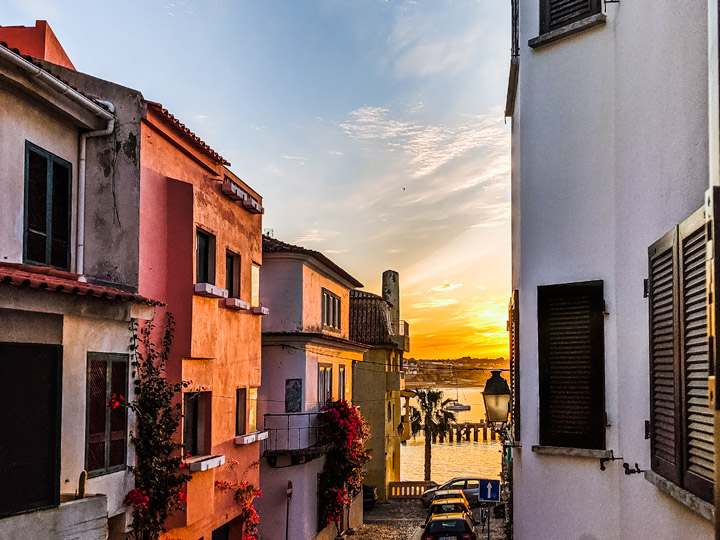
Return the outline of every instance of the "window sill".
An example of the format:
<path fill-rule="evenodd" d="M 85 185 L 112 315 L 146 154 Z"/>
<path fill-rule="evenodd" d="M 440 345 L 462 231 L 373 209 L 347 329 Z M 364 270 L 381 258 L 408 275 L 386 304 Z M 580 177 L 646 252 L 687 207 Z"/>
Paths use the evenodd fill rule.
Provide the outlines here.
<path fill-rule="evenodd" d="M 250 305 L 248 302 L 240 300 L 239 298 L 232 297 L 225 299 L 225 307 L 236 310 L 246 311 L 250 311 Z"/>
<path fill-rule="evenodd" d="M 606 20 L 606 14 L 599 13 L 569 24 L 538 36 L 529 40 L 528 44 L 531 48 L 535 49 L 574 35 L 597 26 L 605 24 Z"/>
<path fill-rule="evenodd" d="M 194 291 L 195 295 L 212 298 L 227 298 L 228 294 L 227 290 L 209 283 L 196 283 L 194 286 Z"/>
<path fill-rule="evenodd" d="M 185 459 L 184 462 L 188 467 L 191 472 L 200 472 L 209 470 L 218 467 L 223 464 L 224 464 L 226 459 L 224 455 L 211 455 L 209 456 L 195 456 Z"/>
<path fill-rule="evenodd" d="M 580 448 L 535 445 L 531 447 L 533 453 L 562 456 L 567 457 L 575 457 L 596 459 L 607 458 L 611 458 L 611 452 L 608 450 L 603 450 Z"/>
<path fill-rule="evenodd" d="M 714 521 L 714 510 L 713 505 L 701 499 L 695 495 L 678 486 L 654 472 L 650 470 L 645 470 L 644 475 L 645 479 L 652 484 L 662 492 L 690 509 L 701 516 L 710 521 Z"/>
<path fill-rule="evenodd" d="M 264 440 L 268 438 L 269 432 L 265 431 L 261 431 L 244 435 L 240 435 L 235 437 L 235 445 L 245 445 L 250 444 Z"/>
<path fill-rule="evenodd" d="M 268 315 L 269 313 L 269 308 L 264 306 L 255 306 L 251 308 L 251 310 L 252 314 L 259 315 Z"/>

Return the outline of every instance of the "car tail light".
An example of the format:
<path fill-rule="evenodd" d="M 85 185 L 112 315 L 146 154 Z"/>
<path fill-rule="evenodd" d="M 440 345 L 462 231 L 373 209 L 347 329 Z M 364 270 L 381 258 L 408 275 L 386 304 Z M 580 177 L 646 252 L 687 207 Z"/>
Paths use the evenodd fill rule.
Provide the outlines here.
<path fill-rule="evenodd" d="M 431 535 L 423 535 L 421 538 L 421 540 L 433 540 Z"/>
<path fill-rule="evenodd" d="M 476 540 L 477 537 L 472 533 L 462 533 L 460 537 L 461 540 Z"/>

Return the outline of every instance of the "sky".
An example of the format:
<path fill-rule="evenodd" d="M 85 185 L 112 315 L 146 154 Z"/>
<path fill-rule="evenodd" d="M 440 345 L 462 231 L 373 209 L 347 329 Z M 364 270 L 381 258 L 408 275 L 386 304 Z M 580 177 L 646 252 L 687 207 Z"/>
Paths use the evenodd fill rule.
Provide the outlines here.
<path fill-rule="evenodd" d="M 3 0 L 0 4 L 0 25 L 33 25 L 36 18 L 48 21 L 77 70 L 140 90 L 145 98 L 162 104 L 231 163 L 231 169 L 264 197 L 263 228 L 276 238 L 324 253 L 365 285 L 365 290 L 380 293 L 382 271 L 392 268 L 400 273 L 401 317 L 410 323 L 411 352 L 414 358 L 507 357 L 507 308 L 510 290 L 510 130 L 503 117 L 510 53 L 510 3 L 505 0 L 154 0 L 95 1 Z"/>

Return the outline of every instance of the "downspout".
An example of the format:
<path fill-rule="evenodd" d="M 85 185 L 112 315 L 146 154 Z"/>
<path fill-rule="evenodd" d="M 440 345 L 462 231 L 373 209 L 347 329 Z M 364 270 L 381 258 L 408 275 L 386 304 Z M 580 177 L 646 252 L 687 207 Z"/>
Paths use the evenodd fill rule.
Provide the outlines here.
<path fill-rule="evenodd" d="M 82 275 L 84 272 L 84 246 L 85 212 L 86 161 L 86 147 L 88 138 L 108 135 L 114 131 L 115 117 L 111 116 L 105 129 L 88 132 L 81 134 L 79 142 L 79 159 L 78 182 L 77 209 L 77 228 L 76 263 L 76 273 Z M 107 101 L 96 99 L 95 101 L 100 104 L 105 106 L 111 114 L 115 111 L 114 105 Z"/>

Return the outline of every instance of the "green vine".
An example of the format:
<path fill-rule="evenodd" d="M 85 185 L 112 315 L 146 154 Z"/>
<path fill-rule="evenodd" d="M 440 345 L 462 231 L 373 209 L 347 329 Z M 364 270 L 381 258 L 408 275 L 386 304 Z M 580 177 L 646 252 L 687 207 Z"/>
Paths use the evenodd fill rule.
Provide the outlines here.
<path fill-rule="evenodd" d="M 136 433 L 131 433 L 131 441 L 135 448 L 138 463 L 132 468 L 135 478 L 135 488 L 126 495 L 124 503 L 133 507 L 133 528 L 132 537 L 138 540 L 158 540 L 164 531 L 165 522 L 171 513 L 181 508 L 187 497 L 182 491 L 183 485 L 191 478 L 182 460 L 182 447 L 176 437 L 182 416 L 181 402 L 176 397 L 188 383 L 171 383 L 166 376 L 166 366 L 174 332 L 174 318 L 168 311 L 160 348 L 153 343 L 154 325 L 150 323 L 144 324 L 138 332 L 138 324 L 134 321 L 131 327 L 132 333 L 131 350 L 135 355 L 132 365 L 137 371 L 134 378 L 135 400 L 122 404 L 122 396 L 113 396 L 110 407 L 123 405 L 136 414 Z"/>
<path fill-rule="evenodd" d="M 330 401 L 322 409 L 320 417 L 320 438 L 328 447 L 324 467 L 320 477 L 320 521 L 326 525 L 339 522 L 343 514 L 344 508 L 351 502 L 353 497 L 361 492 L 364 474 L 363 467 L 370 457 L 364 446 L 370 432 L 369 426 L 356 407 L 352 407 L 344 400 Z"/>
<path fill-rule="evenodd" d="M 215 487 L 226 492 L 234 491 L 234 502 L 239 505 L 241 510 L 239 516 L 243 523 L 243 528 L 242 540 L 257 540 L 257 533 L 259 517 L 253 503 L 253 498 L 262 496 L 262 492 L 249 482 L 237 479 L 237 472 L 235 468 L 239 465 L 239 461 L 231 458 L 225 465 L 225 469 L 233 472 L 234 476 L 233 480 L 229 481 L 225 480 L 215 480 Z M 260 460 L 256 460 L 246 469 L 241 478 L 252 468 L 257 468 Z"/>

